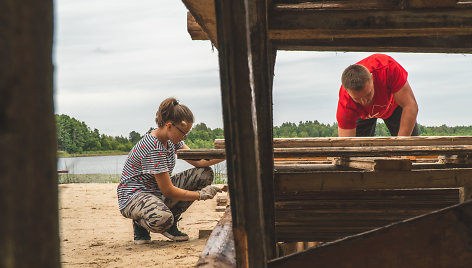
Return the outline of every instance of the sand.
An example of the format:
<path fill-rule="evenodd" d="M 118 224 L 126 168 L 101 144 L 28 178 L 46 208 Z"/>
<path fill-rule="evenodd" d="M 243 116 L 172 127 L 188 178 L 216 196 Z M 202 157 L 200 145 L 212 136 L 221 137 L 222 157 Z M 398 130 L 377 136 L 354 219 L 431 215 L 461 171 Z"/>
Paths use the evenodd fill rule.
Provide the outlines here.
<path fill-rule="evenodd" d="M 187 242 L 172 242 L 160 234 L 151 233 L 152 244 L 137 245 L 133 244 L 133 233 L 131 220 L 123 217 L 118 210 L 117 205 L 116 188 L 117 184 L 111 183 L 82 183 L 78 184 L 59 184 L 59 207 L 60 227 L 61 259 L 62 267 L 183 267 L 191 267 L 195 265 L 206 243 L 206 239 L 198 239 L 199 229 L 208 230 L 214 228 L 223 215 L 223 212 L 216 212 L 216 198 L 204 201 L 197 201 L 182 215 L 182 219 L 179 223 L 179 229 L 188 234 L 190 238 Z"/>

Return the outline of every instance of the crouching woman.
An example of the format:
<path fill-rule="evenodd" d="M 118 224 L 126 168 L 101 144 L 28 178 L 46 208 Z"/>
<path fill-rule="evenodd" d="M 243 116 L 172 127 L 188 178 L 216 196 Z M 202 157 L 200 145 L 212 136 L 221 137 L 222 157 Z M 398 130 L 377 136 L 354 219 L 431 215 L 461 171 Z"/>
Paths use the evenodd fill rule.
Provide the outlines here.
<path fill-rule="evenodd" d="M 213 180 L 213 172 L 210 166 L 223 160 L 213 160 L 185 161 L 196 167 L 177 174 L 172 175 L 176 160 L 175 154 L 178 149 L 190 149 L 183 141 L 191 129 L 194 121 L 194 116 L 188 107 L 179 103 L 175 98 L 168 98 L 161 103 L 157 112 L 155 120 L 158 127 L 147 134 L 132 148 L 125 163 L 117 189 L 119 208 L 121 213 L 124 217 L 132 219 L 134 234 L 134 240 L 136 244 L 150 243 L 150 232 L 160 233 L 174 241 L 185 241 L 189 239 L 188 235 L 179 231 L 177 224 L 182 213 L 196 200 L 204 200 L 213 198 L 222 189 L 211 184 Z"/>

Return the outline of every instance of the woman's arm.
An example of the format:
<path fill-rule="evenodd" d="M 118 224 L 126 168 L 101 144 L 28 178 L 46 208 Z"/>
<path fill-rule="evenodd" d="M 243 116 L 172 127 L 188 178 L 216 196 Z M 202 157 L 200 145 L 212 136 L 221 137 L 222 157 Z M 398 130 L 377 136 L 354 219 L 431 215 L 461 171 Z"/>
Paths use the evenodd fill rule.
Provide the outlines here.
<path fill-rule="evenodd" d="M 208 167 L 212 165 L 217 164 L 225 160 L 223 159 L 215 159 L 207 160 L 203 159 L 201 160 L 184 160 L 187 162 L 192 165 L 196 167 Z M 180 148 L 183 149 L 181 150 L 190 149 L 188 146 L 184 144 L 185 145 Z"/>
<path fill-rule="evenodd" d="M 162 172 L 164 173 L 154 174 L 154 176 L 161 191 L 163 195 L 167 198 L 173 199 L 175 200 L 190 201 L 199 200 L 200 196 L 199 192 L 195 191 L 190 191 L 186 190 L 176 187 L 173 185 L 170 177 L 168 172 Z"/>

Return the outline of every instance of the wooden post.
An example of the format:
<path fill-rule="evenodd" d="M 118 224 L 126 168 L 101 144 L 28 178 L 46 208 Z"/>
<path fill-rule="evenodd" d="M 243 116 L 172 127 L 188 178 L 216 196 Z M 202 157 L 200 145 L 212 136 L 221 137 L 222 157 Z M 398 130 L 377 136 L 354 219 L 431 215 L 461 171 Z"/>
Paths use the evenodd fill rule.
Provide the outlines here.
<path fill-rule="evenodd" d="M 53 33 L 53 1 L 23 1 L 8 0 L 0 2 L 0 149 L 2 155 L 0 162 L 1 179 L 0 196 L 1 219 L 0 224 L 0 267 L 60 267 L 58 213 L 58 198 L 56 166 L 56 140 L 53 98 L 53 72 L 52 55 Z"/>
<path fill-rule="evenodd" d="M 265 215 L 271 214 L 263 211 L 272 209 L 263 205 L 269 199 L 263 197 L 265 192 L 270 192 L 271 187 L 264 184 L 272 174 L 266 169 L 272 165 L 265 160 L 270 154 L 272 144 L 261 146 L 259 134 L 268 131 L 267 125 L 262 125 L 258 116 L 263 116 L 265 120 L 269 119 L 270 104 L 260 108 L 256 106 L 262 103 L 261 95 L 268 93 L 269 62 L 267 54 L 267 35 L 263 33 L 267 23 L 264 6 L 254 0 L 237 1 L 227 0 L 216 0 L 215 4 L 217 28 L 221 86 L 224 121 L 224 130 L 227 141 L 226 146 L 229 190 L 230 194 L 237 267 L 265 267 L 272 250 L 267 248 L 271 240 L 266 231 Z"/>

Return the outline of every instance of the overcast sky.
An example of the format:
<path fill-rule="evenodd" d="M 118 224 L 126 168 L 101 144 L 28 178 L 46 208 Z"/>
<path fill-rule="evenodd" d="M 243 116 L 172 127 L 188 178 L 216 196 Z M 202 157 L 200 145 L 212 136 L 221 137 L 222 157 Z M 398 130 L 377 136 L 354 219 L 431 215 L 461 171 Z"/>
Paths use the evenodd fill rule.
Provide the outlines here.
<path fill-rule="evenodd" d="M 192 41 L 186 29 L 186 9 L 180 0 L 140 0 L 136 1 L 122 0 L 55 0 L 55 42 L 54 49 L 55 75 L 55 104 L 56 114 L 66 114 L 86 123 L 92 129 L 97 128 L 102 134 L 127 136 L 133 130 L 142 134 L 155 125 L 154 116 L 160 102 L 167 97 L 174 96 L 193 111 L 197 122 L 205 122 L 210 128 L 223 127 L 217 51 L 213 50 L 209 41 Z M 274 83 L 274 125 L 290 122 L 317 120 L 324 123 L 334 123 L 341 74 L 345 67 L 362 59 L 371 53 L 317 52 L 290 52 L 278 51 Z M 472 55 L 452 54 L 419 54 L 387 53 L 395 58 L 409 73 L 408 79 L 420 107 L 418 122 L 424 125 L 471 125 L 472 75 Z"/>

